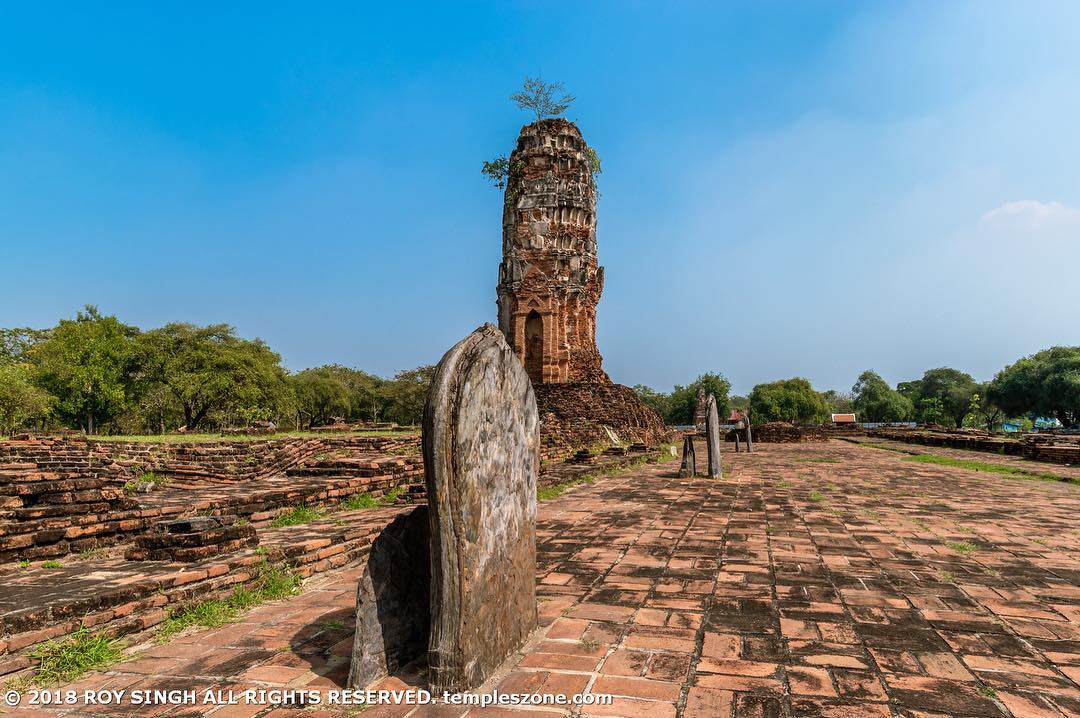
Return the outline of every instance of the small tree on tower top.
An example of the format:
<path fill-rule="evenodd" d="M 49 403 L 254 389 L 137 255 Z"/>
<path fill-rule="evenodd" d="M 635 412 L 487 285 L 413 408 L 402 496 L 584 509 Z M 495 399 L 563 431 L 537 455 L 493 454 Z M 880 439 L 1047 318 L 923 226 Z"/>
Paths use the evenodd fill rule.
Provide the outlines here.
<path fill-rule="evenodd" d="M 535 113 L 537 120 L 561 115 L 569 108 L 576 98 L 563 92 L 563 84 L 558 82 L 548 83 L 539 77 L 535 78 L 525 77 L 521 91 L 513 94 L 510 98 L 522 109 L 526 109 Z"/>

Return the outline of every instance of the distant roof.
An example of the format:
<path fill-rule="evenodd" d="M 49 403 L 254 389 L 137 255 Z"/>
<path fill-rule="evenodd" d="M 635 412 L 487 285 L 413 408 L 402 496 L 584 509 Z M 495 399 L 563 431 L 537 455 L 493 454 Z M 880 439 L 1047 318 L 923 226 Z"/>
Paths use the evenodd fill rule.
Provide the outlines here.
<path fill-rule="evenodd" d="M 852 413 L 848 413 L 836 414 L 835 413 L 831 415 L 833 423 L 856 423 L 856 415 Z"/>

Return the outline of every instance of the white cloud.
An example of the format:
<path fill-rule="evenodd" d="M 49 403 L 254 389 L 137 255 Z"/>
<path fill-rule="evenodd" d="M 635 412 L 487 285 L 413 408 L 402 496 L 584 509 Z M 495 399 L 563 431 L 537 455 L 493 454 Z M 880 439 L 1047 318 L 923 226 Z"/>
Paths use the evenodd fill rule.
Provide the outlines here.
<path fill-rule="evenodd" d="M 1005 203 L 983 214 L 979 223 L 981 228 L 997 230 L 1040 232 L 1057 230 L 1080 229 L 1080 211 L 1056 201 L 1044 202 L 1037 200 L 1018 200 Z"/>

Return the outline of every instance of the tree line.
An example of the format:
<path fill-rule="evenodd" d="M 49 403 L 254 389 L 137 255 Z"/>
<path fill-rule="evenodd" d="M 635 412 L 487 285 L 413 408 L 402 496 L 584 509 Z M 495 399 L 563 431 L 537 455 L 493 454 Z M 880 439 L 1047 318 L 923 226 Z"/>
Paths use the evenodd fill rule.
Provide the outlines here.
<path fill-rule="evenodd" d="M 173 323 L 145 331 L 89 307 L 49 329 L 0 328 L 0 432 L 10 433 L 24 427 L 47 428 L 66 427 L 90 433 L 161 434 L 177 430 L 206 431 L 271 419 L 283 427 L 310 428 L 336 419 L 419 424 L 433 369 L 430 365 L 401 371 L 389 379 L 336 364 L 289 373 L 278 355 L 261 340 L 240 338 L 231 326 Z M 1055 418 L 1068 428 L 1080 424 L 1080 347 L 1054 347 L 1021 359 L 999 371 L 991 381 L 981 383 L 965 372 L 944 366 L 926 371 L 921 378 L 891 386 L 874 370 L 863 371 L 849 392 L 816 391 L 807 379 L 798 377 L 756 385 L 747 397 L 730 395 L 731 383 L 720 373 L 704 373 L 691 383 L 664 394 L 643 385 L 633 387 L 639 397 L 670 425 L 692 425 L 699 386 L 715 396 L 721 411 L 749 409 L 755 423 L 775 421 L 820 425 L 834 413 L 854 412 L 862 422 L 905 421 L 998 429 L 1005 419 L 1028 425 L 1035 417 Z"/>
<path fill-rule="evenodd" d="M 285 428 L 311 428 L 340 417 L 350 421 L 377 421 L 411 424 L 419 423 L 433 367 L 423 366 L 399 372 L 391 379 L 335 364 L 289 373 L 278 356 L 263 340 L 242 338 L 226 323 L 203 326 L 175 322 L 145 332 L 91 306 L 49 329 L 0 328 L 0 431 L 6 434 L 27 427 L 42 429 L 65 427 L 90 433 L 131 434 L 159 434 L 174 431 L 208 431 L 233 426 L 247 426 L 256 421 L 273 421 Z"/>
<path fill-rule="evenodd" d="M 829 421 L 832 413 L 855 413 L 862 422 L 892 422 L 911 421 L 960 427 L 966 426 L 998 430 L 1007 419 L 1029 429 L 1036 417 L 1057 419 L 1065 428 L 1080 425 L 1080 347 L 1054 347 L 1019 360 L 1003 368 L 988 382 L 978 382 L 969 374 L 946 366 L 926 371 L 920 379 L 902 382 L 893 387 L 873 370 L 863 371 L 849 392 L 815 390 L 807 379 L 798 377 L 756 385 L 748 396 L 729 396 L 730 382 L 719 373 L 705 373 L 688 386 L 676 386 L 671 393 L 661 393 L 643 385 L 633 387 L 638 396 L 670 425 L 691 425 L 698 386 L 715 396 L 721 409 L 749 409 L 753 422 L 784 421 L 811 426 Z"/>

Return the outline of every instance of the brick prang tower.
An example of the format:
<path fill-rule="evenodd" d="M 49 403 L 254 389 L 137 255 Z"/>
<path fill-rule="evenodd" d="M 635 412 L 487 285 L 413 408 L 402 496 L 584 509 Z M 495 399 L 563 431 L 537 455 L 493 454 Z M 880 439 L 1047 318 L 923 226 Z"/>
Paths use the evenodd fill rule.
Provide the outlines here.
<path fill-rule="evenodd" d="M 500 265 L 497 292 L 499 326 L 534 384 L 591 383 L 609 384 L 595 339 L 596 309 L 604 286 L 603 268 L 598 266 L 596 236 L 596 193 L 589 150 L 576 124 L 561 118 L 543 119 L 523 127 L 510 159 L 503 209 L 503 260 Z"/>

